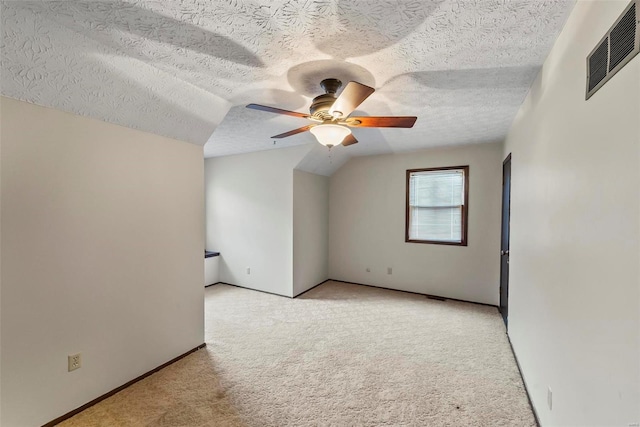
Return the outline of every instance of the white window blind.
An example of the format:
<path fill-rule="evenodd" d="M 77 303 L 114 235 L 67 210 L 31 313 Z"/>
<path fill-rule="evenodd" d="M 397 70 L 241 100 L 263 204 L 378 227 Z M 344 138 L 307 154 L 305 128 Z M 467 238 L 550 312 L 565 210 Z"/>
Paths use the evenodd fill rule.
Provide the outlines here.
<path fill-rule="evenodd" d="M 446 243 L 463 243 L 464 226 L 465 182 L 465 169 L 446 169 L 411 172 L 409 176 L 408 240 L 441 242 Z"/>

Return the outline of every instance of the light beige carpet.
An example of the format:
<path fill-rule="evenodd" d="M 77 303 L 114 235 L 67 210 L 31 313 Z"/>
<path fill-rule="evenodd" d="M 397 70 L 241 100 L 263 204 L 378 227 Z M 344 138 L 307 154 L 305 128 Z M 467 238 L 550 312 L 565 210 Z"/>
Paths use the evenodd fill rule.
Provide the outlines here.
<path fill-rule="evenodd" d="M 61 424 L 67 426 L 443 426 L 534 426 L 535 422 L 506 337 L 502 320 L 495 308 L 451 301 L 440 302 L 417 295 L 342 283 L 328 282 L 294 300 L 226 285 L 217 285 L 206 289 L 206 347 Z"/>

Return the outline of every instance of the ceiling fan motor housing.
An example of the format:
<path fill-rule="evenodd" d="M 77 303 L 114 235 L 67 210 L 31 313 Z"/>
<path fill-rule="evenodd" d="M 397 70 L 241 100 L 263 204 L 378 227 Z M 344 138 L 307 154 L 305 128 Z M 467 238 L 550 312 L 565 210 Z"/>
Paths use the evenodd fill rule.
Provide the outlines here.
<path fill-rule="evenodd" d="M 333 94 L 326 93 L 318 96 L 314 98 L 310 107 L 310 114 L 315 117 L 322 115 L 328 115 L 328 111 L 335 102 L 337 97 Z M 317 118 L 322 118 L 321 116 Z"/>
<path fill-rule="evenodd" d="M 327 92 L 314 98 L 310 107 L 310 114 L 315 118 L 321 120 L 331 120 L 333 117 L 327 112 L 335 102 L 337 98 L 336 93 L 343 84 L 340 80 L 334 78 L 324 79 L 319 85 Z"/>

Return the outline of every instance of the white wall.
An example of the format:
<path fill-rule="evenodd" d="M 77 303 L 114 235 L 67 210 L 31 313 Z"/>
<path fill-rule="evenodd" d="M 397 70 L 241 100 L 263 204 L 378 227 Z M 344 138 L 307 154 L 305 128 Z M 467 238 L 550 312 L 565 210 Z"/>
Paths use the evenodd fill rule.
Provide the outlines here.
<path fill-rule="evenodd" d="M 640 55 L 636 57 L 591 98 L 585 102 L 585 58 L 627 5 L 629 1 L 579 1 L 576 6 L 518 114 L 506 140 L 505 154 L 512 152 L 512 181 L 509 333 L 534 404 L 543 426 L 627 426 L 640 421 Z M 547 407 L 547 386 L 553 390 L 553 410 Z"/>
<path fill-rule="evenodd" d="M 502 146 L 498 142 L 445 149 L 433 149 L 407 153 L 353 158 L 330 178 L 330 194 L 329 277 L 335 279 L 497 305 L 499 301 L 499 261 Z M 461 165 L 469 165 L 469 213 L 468 247 L 411 243 L 405 243 L 406 169 Z M 392 275 L 387 274 L 387 267 L 394 269 Z"/>
<path fill-rule="evenodd" d="M 291 297 L 293 293 L 293 169 L 311 148 L 307 145 L 296 147 L 205 159 L 207 250 L 220 251 L 220 281 L 249 288 Z M 251 268 L 251 274 L 246 273 L 247 268 Z"/>
<path fill-rule="evenodd" d="M 1 149 L 2 145 L 2 103 L 0 99 L 0 425 L 2 422 L 2 405 L 2 365 L 1 361 L 2 357 L 2 309 L 1 311 L 2 303 L 1 297 L 2 293 L 2 250 L 1 252 L 2 244 L 2 232 L 1 234 L 2 226 L 2 199 L 1 195 L 2 181 L 1 165 L 2 151 Z"/>
<path fill-rule="evenodd" d="M 329 224 L 329 177 L 318 175 L 294 169 L 293 176 L 293 295 L 296 296 L 322 282 L 328 279 L 328 246 Z"/>
<path fill-rule="evenodd" d="M 203 184 L 202 147 L 2 97 L 1 165 L 2 345 L 2 427 L 43 424 L 203 343 Z M 83 367 L 67 373 L 67 354 L 82 352 Z"/>

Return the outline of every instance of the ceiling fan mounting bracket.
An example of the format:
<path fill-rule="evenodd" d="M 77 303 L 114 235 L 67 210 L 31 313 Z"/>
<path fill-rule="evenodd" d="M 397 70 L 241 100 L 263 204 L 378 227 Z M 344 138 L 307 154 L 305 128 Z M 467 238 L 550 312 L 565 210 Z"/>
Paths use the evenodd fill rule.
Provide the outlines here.
<path fill-rule="evenodd" d="M 342 85 L 342 83 L 339 79 L 333 78 L 329 78 L 321 81 L 320 86 L 324 89 L 326 94 L 331 94 L 335 95 Z"/>

